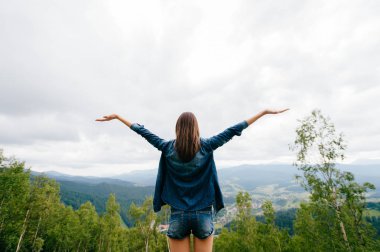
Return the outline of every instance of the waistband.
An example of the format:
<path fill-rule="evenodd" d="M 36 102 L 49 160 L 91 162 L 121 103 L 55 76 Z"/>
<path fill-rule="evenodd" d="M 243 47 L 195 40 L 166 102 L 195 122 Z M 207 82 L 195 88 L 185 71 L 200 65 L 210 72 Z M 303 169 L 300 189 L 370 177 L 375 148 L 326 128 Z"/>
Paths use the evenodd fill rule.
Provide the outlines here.
<path fill-rule="evenodd" d="M 170 207 L 172 208 L 170 208 L 172 212 L 175 211 L 187 211 L 189 212 L 194 211 L 192 212 L 199 211 L 212 211 L 212 205 L 209 206 L 201 209 L 193 210 L 184 210 L 178 209 L 172 206 Z"/>

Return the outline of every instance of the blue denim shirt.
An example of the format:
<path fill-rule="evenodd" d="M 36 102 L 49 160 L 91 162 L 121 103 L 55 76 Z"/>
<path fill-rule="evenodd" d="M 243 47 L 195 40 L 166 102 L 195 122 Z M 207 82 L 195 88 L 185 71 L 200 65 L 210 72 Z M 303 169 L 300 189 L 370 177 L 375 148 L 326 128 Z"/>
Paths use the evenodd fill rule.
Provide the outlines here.
<path fill-rule="evenodd" d="M 142 136 L 152 145 L 162 152 L 160 158 L 153 202 L 154 211 L 157 212 L 161 210 L 161 206 L 167 204 L 177 209 L 186 210 L 198 210 L 213 205 L 216 212 L 224 208 L 224 203 L 222 193 L 219 184 L 213 155 L 213 151 L 220 147 L 233 138 L 235 135 L 240 136 L 243 130 L 248 127 L 247 121 L 243 121 L 210 138 L 200 138 L 201 147 L 192 160 L 188 162 L 181 161 L 174 147 L 175 140 L 165 141 L 148 130 L 142 125 L 135 123 L 131 125 L 131 129 Z"/>

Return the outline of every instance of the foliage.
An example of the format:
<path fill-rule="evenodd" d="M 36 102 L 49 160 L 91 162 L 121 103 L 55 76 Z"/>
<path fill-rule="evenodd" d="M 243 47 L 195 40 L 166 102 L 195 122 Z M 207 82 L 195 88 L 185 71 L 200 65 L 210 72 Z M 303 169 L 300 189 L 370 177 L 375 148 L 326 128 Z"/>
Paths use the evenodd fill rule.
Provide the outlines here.
<path fill-rule="evenodd" d="M 306 191 L 310 193 L 310 201 L 302 203 L 297 211 L 294 223 L 294 234 L 291 238 L 286 231 L 278 229 L 276 225 L 276 215 L 270 201 L 263 202 L 262 209 L 264 214 L 262 222 L 255 222 L 251 214 L 251 199 L 248 193 L 239 193 L 236 198 L 237 216 L 231 225 L 231 230 L 224 229 L 215 241 L 215 251 L 380 251 L 380 243 L 376 236 L 375 230 L 366 220 L 363 214 L 366 207 L 365 193 L 375 188 L 371 183 L 358 184 L 355 180 L 353 174 L 349 172 L 343 172 L 336 168 L 336 163 L 343 160 L 346 147 L 342 134 L 336 133 L 335 127 L 330 120 L 322 115 L 320 111 L 316 110 L 300 121 L 300 125 L 296 130 L 296 138 L 291 148 L 296 154 L 296 160 L 295 165 L 303 172 L 303 176 L 297 176 L 299 181 Z M 378 219 L 373 217 L 369 220 L 376 225 Z"/>
<path fill-rule="evenodd" d="M 286 230 L 291 236 L 294 234 L 293 225 L 294 220 L 295 220 L 297 208 L 291 208 L 289 209 L 283 210 L 279 210 L 274 213 L 275 214 L 274 221 L 275 226 L 277 227 L 281 230 Z M 265 216 L 263 215 L 256 215 L 256 220 L 262 223 L 266 223 Z"/>
<path fill-rule="evenodd" d="M 25 169 L 24 163 L 11 158 L 5 158 L 0 150 L 0 251 L 124 251 L 146 251 L 146 247 L 151 251 L 165 251 L 167 247 L 166 237 L 156 229 L 159 217 L 151 209 L 152 200 L 148 198 L 144 201 L 142 207 L 134 206 L 141 215 L 135 215 L 132 219 L 136 226 L 129 228 L 124 226 L 120 214 L 120 206 L 114 194 L 109 195 L 103 215 L 97 213 L 94 205 L 90 201 L 83 203 L 76 211 L 70 206 L 63 205 L 60 200 L 59 186 L 55 181 L 44 176 L 31 176 L 30 170 Z M 146 238 L 150 242 L 147 247 L 140 237 Z M 157 223 L 153 226 L 145 224 L 149 223 Z"/>
<path fill-rule="evenodd" d="M 365 207 L 365 193 L 375 187 L 368 182 L 361 185 L 355 182 L 353 173 L 343 172 L 336 168 L 336 163 L 344 160 L 344 152 L 346 145 L 342 133 L 338 134 L 329 118 L 324 117 L 319 110 L 313 110 L 311 115 L 299 121 L 300 125 L 296 130 L 296 138 L 291 148 L 296 154 L 297 160 L 295 164 L 303 173 L 303 177 L 298 176 L 300 183 L 310 194 L 310 202 L 302 204 L 298 212 L 294 227 L 296 235 L 294 239 L 302 248 L 311 251 L 347 251 L 376 250 L 379 243 L 374 241 L 374 229 L 363 219 L 363 211 Z"/>
<path fill-rule="evenodd" d="M 274 224 L 275 218 L 275 214 L 271 201 L 266 201 L 263 205 L 263 209 L 266 223 L 257 222 L 255 218 L 252 214 L 252 200 L 248 192 L 239 192 L 236 197 L 237 216 L 235 220 L 231 225 L 230 231 L 223 227 L 221 234 L 215 239 L 215 251 L 287 251 L 290 237 L 286 231 L 280 231 Z"/>
<path fill-rule="evenodd" d="M 104 214 L 106 210 L 106 203 L 110 194 L 113 193 L 116 197 L 120 206 L 120 214 L 125 224 L 130 227 L 133 224 L 128 217 L 128 209 L 132 202 L 139 205 L 143 203 L 145 197 L 152 195 L 154 191 L 154 186 L 133 186 L 126 182 L 126 184 L 115 184 L 104 182 L 96 184 L 91 184 L 80 181 L 56 180 L 60 185 L 60 191 L 61 201 L 67 205 L 71 205 L 74 209 L 78 209 L 83 204 L 89 201 L 94 205 L 98 214 Z"/>

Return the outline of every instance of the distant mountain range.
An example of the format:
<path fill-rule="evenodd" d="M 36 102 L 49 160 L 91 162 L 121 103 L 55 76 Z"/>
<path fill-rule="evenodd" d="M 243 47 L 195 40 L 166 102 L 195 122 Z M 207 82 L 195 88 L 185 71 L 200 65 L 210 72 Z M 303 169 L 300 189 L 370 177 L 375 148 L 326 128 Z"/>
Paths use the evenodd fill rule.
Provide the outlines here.
<path fill-rule="evenodd" d="M 103 177 L 87 176 L 75 176 L 57 172 L 53 171 L 50 171 L 42 173 L 38 172 L 32 171 L 32 175 L 39 175 L 44 174 L 51 178 L 52 178 L 58 181 L 70 181 L 87 184 L 95 184 L 106 183 L 125 186 L 135 186 L 136 184 L 132 182 L 131 182 L 121 179 Z"/>
<path fill-rule="evenodd" d="M 273 184 L 277 183 L 282 184 L 290 184 L 294 179 L 294 174 L 301 174 L 301 172 L 297 170 L 297 168 L 291 165 L 265 165 L 243 165 L 234 167 L 219 169 L 218 172 L 218 176 L 221 183 L 227 183 L 233 181 L 238 181 L 244 188 L 248 187 L 248 188 L 260 185 Z M 355 175 L 355 179 L 359 182 L 370 182 L 380 187 L 380 165 L 343 165 L 341 164 L 336 167 L 342 170 L 351 172 Z M 118 175 L 111 178 L 127 181 L 139 186 L 150 185 L 154 185 L 157 173 L 157 169 L 150 169 L 148 170 L 144 170 L 134 171 Z"/>
<path fill-rule="evenodd" d="M 105 212 L 107 199 L 111 193 L 115 194 L 117 200 L 121 208 L 120 214 L 124 223 L 129 226 L 131 223 L 128 217 L 128 213 L 127 212 L 130 205 L 133 202 L 138 205 L 142 203 L 146 197 L 153 195 L 154 191 L 154 186 L 136 186 L 135 183 L 130 182 L 118 179 L 109 178 L 91 177 L 73 176 L 56 172 L 45 172 L 47 173 L 32 172 L 32 176 L 36 176 L 44 174 L 49 177 L 56 180 L 60 186 L 60 194 L 62 202 L 73 207 L 74 209 L 78 209 L 85 202 L 90 201 L 95 207 L 97 212 L 101 214 Z"/>
<path fill-rule="evenodd" d="M 285 194 L 304 193 L 304 191 L 295 180 L 295 174 L 302 174 L 297 168 L 291 165 L 242 165 L 239 166 L 221 169 L 218 170 L 218 176 L 224 195 L 228 202 L 233 200 L 236 194 L 240 190 L 244 190 L 256 195 L 266 197 L 276 195 L 282 192 L 281 198 Z M 119 186 L 123 188 L 128 187 L 130 191 L 137 190 L 138 187 L 145 187 L 150 188 L 153 192 L 158 169 L 151 169 L 149 170 L 140 170 L 122 174 L 112 177 L 88 177 L 74 176 L 53 172 L 46 172 L 46 175 L 57 180 L 62 184 L 67 184 L 68 181 L 82 184 L 88 186 L 93 185 L 106 184 L 115 186 Z M 380 198 L 380 165 L 343 165 L 341 164 L 337 167 L 342 170 L 352 172 L 355 176 L 356 181 L 360 183 L 367 182 L 373 183 L 376 187 L 376 191 L 370 194 L 371 197 Z M 108 193 L 111 190 L 103 190 Z"/>
<path fill-rule="evenodd" d="M 244 188 L 250 188 L 262 185 L 278 183 L 283 184 L 283 183 L 288 184 L 293 180 L 294 174 L 299 173 L 295 167 L 290 165 L 243 165 L 239 166 L 221 169 L 218 170 L 218 178 L 221 183 L 238 182 Z M 157 173 L 157 169 L 151 169 L 147 170 L 142 170 L 129 172 L 112 177 L 113 178 L 117 178 L 121 180 L 132 182 L 139 186 L 148 185 L 154 185 L 155 183 Z"/>
<path fill-rule="evenodd" d="M 240 191 L 248 191 L 253 199 L 252 203 L 258 214 L 260 214 L 261 204 L 266 200 L 271 200 L 276 210 L 290 210 L 298 207 L 300 202 L 308 199 L 308 194 L 295 180 L 295 174 L 302 174 L 296 167 L 289 165 L 242 165 L 234 167 L 221 169 L 218 170 L 218 176 L 222 189 L 227 212 L 233 212 L 234 205 L 236 194 Z M 73 176 L 56 172 L 46 172 L 45 175 L 56 180 L 60 185 L 61 200 L 67 205 L 71 205 L 75 209 L 88 200 L 95 206 L 98 213 L 103 213 L 105 210 L 105 204 L 110 194 L 114 193 L 121 207 L 121 217 L 126 225 L 130 225 L 127 211 L 131 203 L 141 204 L 147 196 L 152 196 L 154 192 L 154 186 L 157 174 L 157 169 L 149 169 L 151 170 L 134 171 L 112 177 L 95 177 Z M 380 197 L 380 165 L 338 165 L 341 170 L 352 172 L 355 176 L 355 180 L 359 183 L 370 182 L 376 186 L 376 190 L 371 192 L 367 196 L 367 201 L 379 201 Z M 32 175 L 39 175 L 42 173 L 32 172 Z"/>
<path fill-rule="evenodd" d="M 244 165 L 228 168 L 218 169 L 218 176 L 221 184 L 237 184 L 243 189 L 250 190 L 256 187 L 271 184 L 287 185 L 294 184 L 295 174 L 301 174 L 301 172 L 297 170 L 297 168 L 291 165 L 269 165 Z M 157 169 L 151 169 L 147 170 L 139 170 L 126 173 L 111 177 L 77 176 L 73 176 L 56 172 L 54 171 L 44 172 L 47 176 L 60 181 L 72 181 L 90 184 L 107 183 L 125 186 L 154 186 L 157 174 Z M 367 182 L 371 182 L 380 190 L 380 165 L 343 165 L 341 164 L 337 167 L 342 170 L 352 172 L 355 176 L 356 181 L 360 183 Z M 37 174 L 37 172 L 32 173 Z"/>

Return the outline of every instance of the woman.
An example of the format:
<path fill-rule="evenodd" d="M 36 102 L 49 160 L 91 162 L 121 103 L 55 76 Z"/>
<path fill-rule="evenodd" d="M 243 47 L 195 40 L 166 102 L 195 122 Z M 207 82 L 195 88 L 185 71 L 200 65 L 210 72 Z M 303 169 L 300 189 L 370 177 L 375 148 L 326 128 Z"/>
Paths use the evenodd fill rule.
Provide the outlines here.
<path fill-rule="evenodd" d="M 225 206 L 219 184 L 213 155 L 213 151 L 227 142 L 235 135 L 240 136 L 242 131 L 261 117 L 267 114 L 279 114 L 289 109 L 282 110 L 265 110 L 247 120 L 241 122 L 210 138 L 201 138 L 196 117 L 190 112 L 185 112 L 181 114 L 176 123 L 176 140 L 164 141 L 138 123 L 132 123 L 116 114 L 111 114 L 95 121 L 107 121 L 118 119 L 144 138 L 155 147 L 162 152 L 157 176 L 153 204 L 155 213 L 160 211 L 162 205 L 168 204 L 172 207 L 167 235 L 169 237 L 170 251 L 175 252 L 183 252 L 190 251 L 190 233 L 194 234 L 194 251 L 212 251 L 214 226 L 213 221 L 214 215 Z"/>

